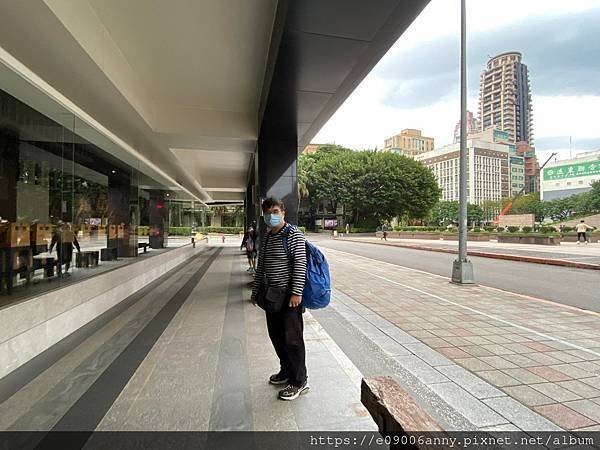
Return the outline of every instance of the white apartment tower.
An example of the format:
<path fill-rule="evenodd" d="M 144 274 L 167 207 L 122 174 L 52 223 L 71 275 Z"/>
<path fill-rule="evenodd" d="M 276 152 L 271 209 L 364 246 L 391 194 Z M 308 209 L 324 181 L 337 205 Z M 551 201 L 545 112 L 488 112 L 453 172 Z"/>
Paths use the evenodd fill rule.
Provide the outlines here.
<path fill-rule="evenodd" d="M 480 77 L 479 110 L 479 119 L 481 130 L 496 127 L 508 133 L 510 139 L 513 143 L 523 141 L 533 147 L 533 124 L 531 96 L 528 68 L 521 61 L 523 56 L 518 52 L 508 52 L 492 57 L 487 64 L 487 69 L 483 71 Z"/>

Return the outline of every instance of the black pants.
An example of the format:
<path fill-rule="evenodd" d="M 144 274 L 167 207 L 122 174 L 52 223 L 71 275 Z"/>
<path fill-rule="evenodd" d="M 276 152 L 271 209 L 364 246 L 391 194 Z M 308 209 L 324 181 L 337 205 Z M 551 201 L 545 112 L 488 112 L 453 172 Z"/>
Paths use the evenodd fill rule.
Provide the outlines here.
<path fill-rule="evenodd" d="M 583 238 L 583 242 L 587 242 L 587 239 L 586 232 L 578 232 L 577 235 L 577 240 L 578 242 L 582 239 L 579 238 Z"/>
<path fill-rule="evenodd" d="M 288 307 L 286 302 L 282 311 L 275 313 L 266 313 L 267 326 L 269 335 L 280 362 L 282 373 L 288 377 L 290 384 L 297 386 L 301 385 L 306 381 L 307 377 L 305 361 L 305 347 L 303 337 L 303 330 L 302 305 L 292 308 Z"/>

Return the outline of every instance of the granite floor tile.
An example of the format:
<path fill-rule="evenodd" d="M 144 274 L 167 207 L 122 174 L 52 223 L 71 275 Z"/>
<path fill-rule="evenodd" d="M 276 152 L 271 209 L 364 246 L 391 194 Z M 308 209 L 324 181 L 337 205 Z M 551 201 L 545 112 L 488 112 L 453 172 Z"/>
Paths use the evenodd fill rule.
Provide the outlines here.
<path fill-rule="evenodd" d="M 523 368 L 516 368 L 514 369 L 506 369 L 502 371 L 523 384 L 545 383 L 547 380 Z"/>
<path fill-rule="evenodd" d="M 504 387 L 503 390 L 510 396 L 528 406 L 536 406 L 550 404 L 554 403 L 555 401 L 529 386 L 521 385 L 519 386 L 514 386 Z"/>
<path fill-rule="evenodd" d="M 600 425 L 600 409 L 596 403 L 589 400 L 577 400 L 573 401 L 564 403 L 564 405 L 581 414 L 594 421 Z"/>
<path fill-rule="evenodd" d="M 600 390 L 593 387 L 587 384 L 580 380 L 573 380 L 569 381 L 557 382 L 556 384 L 584 398 L 591 398 L 600 397 Z"/>
<path fill-rule="evenodd" d="M 530 367 L 525 369 L 543 378 L 548 381 L 552 382 L 567 381 L 572 380 L 573 378 L 547 366 L 538 366 L 534 367 Z"/>
<path fill-rule="evenodd" d="M 547 417 L 559 426 L 568 430 L 570 430 L 597 425 L 594 421 L 561 404 L 538 406 L 534 408 L 534 410 Z"/>
<path fill-rule="evenodd" d="M 551 398 L 557 402 L 563 402 L 581 399 L 580 396 L 562 387 L 555 383 L 541 383 L 532 385 L 530 387 Z"/>
<path fill-rule="evenodd" d="M 484 400 L 484 403 L 520 429 L 525 430 L 548 431 L 557 431 L 560 429 L 545 418 L 535 413 L 530 409 L 519 402 L 510 397 L 498 397 Z"/>
<path fill-rule="evenodd" d="M 499 356 L 489 356 L 487 357 L 480 357 L 479 359 L 485 363 L 497 369 L 506 369 L 517 368 L 517 365 L 510 362 L 509 360 Z M 508 359 L 511 356 L 507 356 Z"/>
<path fill-rule="evenodd" d="M 452 407 L 462 415 L 470 422 L 478 427 L 486 427 L 503 424 L 507 423 L 506 419 L 468 393 L 468 392 L 454 383 L 430 384 L 430 388 Z"/>
<path fill-rule="evenodd" d="M 465 358 L 455 359 L 454 362 L 462 366 L 471 371 L 476 372 L 481 371 L 492 370 L 495 368 L 490 365 L 484 362 L 478 358 L 473 357 L 471 358 Z"/>
<path fill-rule="evenodd" d="M 503 372 L 499 370 L 486 370 L 477 372 L 476 374 L 490 383 L 495 386 L 499 387 L 514 386 L 522 384 L 517 380 L 511 377 Z"/>

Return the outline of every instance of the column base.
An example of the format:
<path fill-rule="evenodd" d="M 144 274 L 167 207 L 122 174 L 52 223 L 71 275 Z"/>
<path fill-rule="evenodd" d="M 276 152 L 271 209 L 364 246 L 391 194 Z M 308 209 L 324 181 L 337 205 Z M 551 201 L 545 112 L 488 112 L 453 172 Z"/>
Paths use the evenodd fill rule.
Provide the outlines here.
<path fill-rule="evenodd" d="M 452 277 L 452 283 L 468 285 L 472 285 L 475 284 L 473 268 L 471 261 L 467 260 L 456 260 L 453 262 Z"/>

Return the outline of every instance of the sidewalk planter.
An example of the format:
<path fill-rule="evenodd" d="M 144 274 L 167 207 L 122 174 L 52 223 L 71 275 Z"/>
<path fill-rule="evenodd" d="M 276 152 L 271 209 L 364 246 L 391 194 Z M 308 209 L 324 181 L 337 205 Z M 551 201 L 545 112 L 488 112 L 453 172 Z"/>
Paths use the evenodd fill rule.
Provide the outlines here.
<path fill-rule="evenodd" d="M 467 241 L 487 242 L 491 241 L 490 240 L 490 235 L 482 233 L 467 233 Z M 445 234 L 441 235 L 441 239 L 447 241 L 458 241 L 459 237 L 458 233 L 451 234 Z"/>
<path fill-rule="evenodd" d="M 526 236 L 518 235 L 502 234 L 498 236 L 498 243 L 509 243 L 524 244 L 547 245 L 560 245 L 561 238 L 556 236 Z"/>

